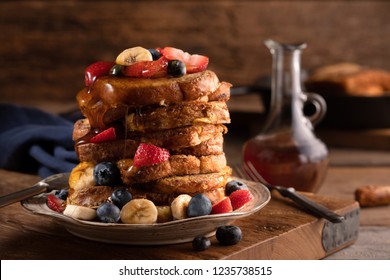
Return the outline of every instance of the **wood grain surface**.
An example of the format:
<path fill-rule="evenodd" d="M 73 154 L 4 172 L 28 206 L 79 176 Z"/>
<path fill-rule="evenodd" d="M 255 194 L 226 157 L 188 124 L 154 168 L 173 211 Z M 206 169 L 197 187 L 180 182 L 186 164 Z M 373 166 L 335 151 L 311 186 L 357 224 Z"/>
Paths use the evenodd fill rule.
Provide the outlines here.
<path fill-rule="evenodd" d="M 99 243 L 82 239 L 69 234 L 62 225 L 49 218 L 28 213 L 18 204 L 13 205 L 0 209 L 2 229 L 1 244 L 2 250 L 0 254 L 2 259 L 23 259 L 27 258 L 40 259 L 145 259 L 320 259 L 334 251 L 326 252 L 322 245 L 322 230 L 325 221 L 317 218 L 307 213 L 290 201 L 276 195 L 265 208 L 249 217 L 233 222 L 242 229 L 244 238 L 240 243 L 234 246 L 220 246 L 215 237 L 211 238 L 213 246 L 209 250 L 202 252 L 193 251 L 190 243 L 176 245 L 156 246 L 130 246 Z M 336 199 L 308 194 L 311 198 L 344 215 L 359 206 L 351 199 Z M 1 195 L 13 185 L 19 186 L 29 182 L 33 184 L 36 178 L 0 170 L 0 175 L 5 179 L 1 184 Z M 15 178 L 24 178 L 15 184 Z"/>
<path fill-rule="evenodd" d="M 215 70 L 221 79 L 231 82 L 236 86 L 254 84 L 260 76 L 271 74 L 271 55 L 263 43 L 265 39 L 272 38 L 286 43 L 300 41 L 308 42 L 308 47 L 304 52 L 302 61 L 303 67 L 309 69 L 326 64 L 348 61 L 390 70 L 388 45 L 390 1 L 268 1 L 258 0 L 240 1 L 222 0 L 200 1 L 150 1 L 88 1 L 84 0 L 62 1 L 1 1 L 0 6 L 0 59 L 0 101 L 16 101 L 31 104 L 38 100 L 51 101 L 74 102 L 74 96 L 83 86 L 84 67 L 98 60 L 112 60 L 125 48 L 139 45 L 147 47 L 166 46 L 175 46 L 193 53 L 201 53 L 210 56 L 210 69 Z"/>
<path fill-rule="evenodd" d="M 360 229 L 364 232 L 364 243 L 359 243 L 360 236 L 354 244 L 338 252 L 325 252 L 320 242 L 324 220 L 310 215 L 289 201 L 285 201 L 274 196 L 270 203 L 263 209 L 256 214 L 236 222 L 242 229 L 244 238 L 238 245 L 225 247 L 220 245 L 212 236 L 212 246 L 209 250 L 202 252 L 193 251 L 190 243 L 162 246 L 130 246 L 99 243 L 82 239 L 69 234 L 65 228 L 50 218 L 26 212 L 18 203 L 0 209 L 0 221 L 2 232 L 0 239 L 1 250 L 0 255 L 1 259 L 270 259 L 317 259 L 325 257 L 347 259 L 352 256 L 356 258 L 357 251 L 361 253 L 359 258 L 370 259 L 389 257 L 390 244 L 385 237 L 390 231 L 390 221 L 388 217 L 388 206 L 365 209 L 361 209 Z M 355 186 L 369 182 L 386 180 L 385 172 L 389 169 L 381 168 L 349 168 L 330 168 L 325 182 L 318 195 L 309 196 L 341 214 L 349 212 L 357 207 L 352 195 Z M 29 186 L 40 179 L 35 176 L 21 174 L 4 170 L 0 170 L 1 181 L 0 186 L 0 195 Z M 385 240 L 385 243 L 378 244 L 377 239 Z M 351 255 L 344 253 L 348 249 Z"/>

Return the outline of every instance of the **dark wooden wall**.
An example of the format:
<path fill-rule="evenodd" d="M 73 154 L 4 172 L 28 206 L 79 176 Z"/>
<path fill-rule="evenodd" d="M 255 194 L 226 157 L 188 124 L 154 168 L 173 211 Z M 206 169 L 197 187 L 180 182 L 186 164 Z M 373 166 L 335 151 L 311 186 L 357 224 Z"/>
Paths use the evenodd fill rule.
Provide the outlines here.
<path fill-rule="evenodd" d="M 271 57 L 263 42 L 267 37 L 286 42 L 306 41 L 308 45 L 302 60 L 303 66 L 309 68 L 342 61 L 349 61 L 390 70 L 390 1 L 263 1 L 259 0 L 235 1 L 227 0 L 183 1 L 179 0 L 163 1 L 88 1 L 84 0 L 62 1 L 0 1 L 0 101 L 31 103 L 37 101 L 74 102 L 75 95 L 83 85 L 83 69 L 92 62 L 99 60 L 113 60 L 122 49 L 138 45 L 147 47 L 166 46 L 175 46 L 194 53 L 207 54 L 211 59 L 210 68 L 216 71 L 220 78 L 231 82 L 235 85 L 246 85 L 255 82 L 258 77 L 270 73 Z"/>

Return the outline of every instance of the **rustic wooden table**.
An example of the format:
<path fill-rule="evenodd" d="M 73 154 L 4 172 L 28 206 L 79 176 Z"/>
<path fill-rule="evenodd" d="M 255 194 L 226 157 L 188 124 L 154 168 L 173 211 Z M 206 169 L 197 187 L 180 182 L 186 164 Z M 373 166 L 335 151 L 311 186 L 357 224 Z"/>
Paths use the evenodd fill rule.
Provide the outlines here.
<path fill-rule="evenodd" d="M 194 252 L 189 243 L 175 245 L 155 246 L 145 246 L 141 247 L 100 243 L 83 239 L 72 235 L 60 224 L 48 217 L 29 213 L 18 203 L 4 207 L 0 209 L 0 223 L 1 227 L 0 244 L 0 259 L 230 259 L 261 259 L 265 258 L 280 259 L 309 259 L 313 258 L 340 259 L 390 259 L 390 206 L 360 209 L 360 225 L 359 234 L 356 240 L 335 252 L 325 252 L 311 241 L 310 234 L 317 235 L 322 233 L 318 230 L 323 227 L 324 221 L 301 211 L 293 205 L 272 198 L 270 203 L 255 215 L 242 219 L 238 223 L 242 228 L 245 238 L 237 245 L 228 247 L 220 246 L 213 236 L 212 241 L 213 247 L 203 252 Z M 390 184 L 390 166 L 383 166 L 383 160 L 380 166 L 342 166 L 338 164 L 329 168 L 326 179 L 318 194 L 314 199 L 327 203 L 330 208 L 341 209 L 340 212 L 357 206 L 353 202 L 353 193 L 357 187 L 367 184 Z M 40 180 L 37 176 L 8 171 L 0 169 L 0 196 L 8 193 L 28 187 Z M 226 150 L 230 158 L 237 159 L 238 151 L 235 143 L 228 140 Z M 279 218 L 275 213 L 284 207 L 289 216 Z M 352 156 L 355 152 L 335 151 L 335 155 Z M 302 225 L 296 226 L 294 219 L 298 220 Z M 338 203 L 330 203 L 334 199 Z M 322 200 L 322 195 L 328 199 Z"/>
<path fill-rule="evenodd" d="M 292 203 L 273 195 L 270 203 L 258 212 L 237 222 L 243 231 L 244 238 L 238 245 L 226 247 L 220 246 L 214 237 L 212 237 L 212 247 L 204 252 L 194 252 L 189 243 L 159 246 L 134 246 L 100 243 L 76 237 L 68 232 L 61 224 L 47 216 L 35 215 L 27 211 L 18 203 L 0 208 L 0 259 L 7 259 L 390 259 L 390 206 L 386 206 L 360 209 L 358 232 L 358 236 L 336 249 L 325 250 L 321 240 L 325 221 L 307 213 Z M 342 215 L 359 210 L 359 206 L 354 200 L 354 191 L 359 187 L 368 184 L 390 185 L 390 150 L 382 145 L 382 150 L 372 150 L 362 146 L 355 150 L 330 148 L 330 165 L 324 183 L 317 194 L 306 194 Z M 225 138 L 225 152 L 230 164 L 239 162 L 241 155 L 241 148 L 248 135 L 235 130 L 234 123 L 241 127 L 242 123 L 254 123 L 252 115 L 248 122 L 242 114 L 237 118 L 232 111 L 232 116 L 235 121 Z M 41 179 L 35 175 L 24 174 L 0 169 L 0 196 L 29 187 Z M 379 142 L 377 133 L 374 139 L 366 135 L 365 145 L 388 142 L 388 133 L 381 133 Z M 56 107 L 54 103 L 37 106 L 50 112 L 57 113 L 68 108 Z M 253 112 L 259 111 L 259 104 L 245 100 L 245 111 L 249 110 L 247 104 L 254 104 Z M 340 138 L 336 132 L 336 142 L 340 145 Z M 251 127 L 246 127 L 244 131 L 251 131 Z M 235 102 L 230 104 L 239 105 L 243 103 Z M 254 131 L 259 127 L 255 124 Z M 68 106 L 73 109 L 74 104 Z"/>

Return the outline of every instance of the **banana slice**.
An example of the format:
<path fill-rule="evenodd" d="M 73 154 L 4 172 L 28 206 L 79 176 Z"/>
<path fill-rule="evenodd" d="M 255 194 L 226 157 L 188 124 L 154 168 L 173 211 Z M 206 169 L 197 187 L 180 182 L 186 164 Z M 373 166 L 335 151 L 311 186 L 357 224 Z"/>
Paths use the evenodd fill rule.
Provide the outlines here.
<path fill-rule="evenodd" d="M 77 190 L 85 188 L 90 186 L 94 186 L 96 184 L 93 175 L 94 164 L 91 162 L 82 162 L 76 166 L 71 172 L 70 176 L 69 177 L 69 185 L 71 189 Z"/>
<path fill-rule="evenodd" d="M 74 205 L 68 204 L 65 209 L 63 213 L 65 215 L 74 218 L 84 220 L 94 220 L 96 217 L 96 210 L 84 206 Z"/>
<path fill-rule="evenodd" d="M 186 194 L 181 194 L 174 199 L 171 204 L 171 209 L 173 218 L 177 220 L 187 218 L 187 210 L 189 202 L 190 201 L 192 197 L 190 195 Z"/>
<path fill-rule="evenodd" d="M 117 56 L 116 60 L 116 64 L 122 65 L 124 66 L 128 66 L 140 61 L 152 61 L 153 59 L 152 55 L 149 50 L 146 49 L 138 46 L 138 47 L 129 48 L 123 51 Z"/>
<path fill-rule="evenodd" d="M 157 222 L 158 213 L 157 209 L 154 203 L 147 199 L 134 199 L 129 202 L 122 207 L 120 218 L 123 223 L 130 224 L 151 224 Z"/>
<path fill-rule="evenodd" d="M 165 222 L 172 221 L 173 217 L 172 216 L 171 207 L 169 206 L 156 206 L 157 210 L 158 210 L 158 214 L 157 223 L 161 223 Z"/>

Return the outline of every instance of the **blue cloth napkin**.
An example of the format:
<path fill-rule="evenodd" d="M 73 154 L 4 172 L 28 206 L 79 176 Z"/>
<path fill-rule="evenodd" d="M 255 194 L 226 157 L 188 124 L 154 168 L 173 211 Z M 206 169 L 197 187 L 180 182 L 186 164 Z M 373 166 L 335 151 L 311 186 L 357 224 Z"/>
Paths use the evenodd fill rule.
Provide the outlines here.
<path fill-rule="evenodd" d="M 37 174 L 43 178 L 57 173 L 70 172 L 74 166 L 78 163 L 78 159 L 74 150 L 74 141 L 72 140 L 73 126 L 73 121 L 66 118 L 48 113 L 35 108 L 25 107 L 12 104 L 0 104 L 0 168 L 22 172 L 33 173 Z"/>

